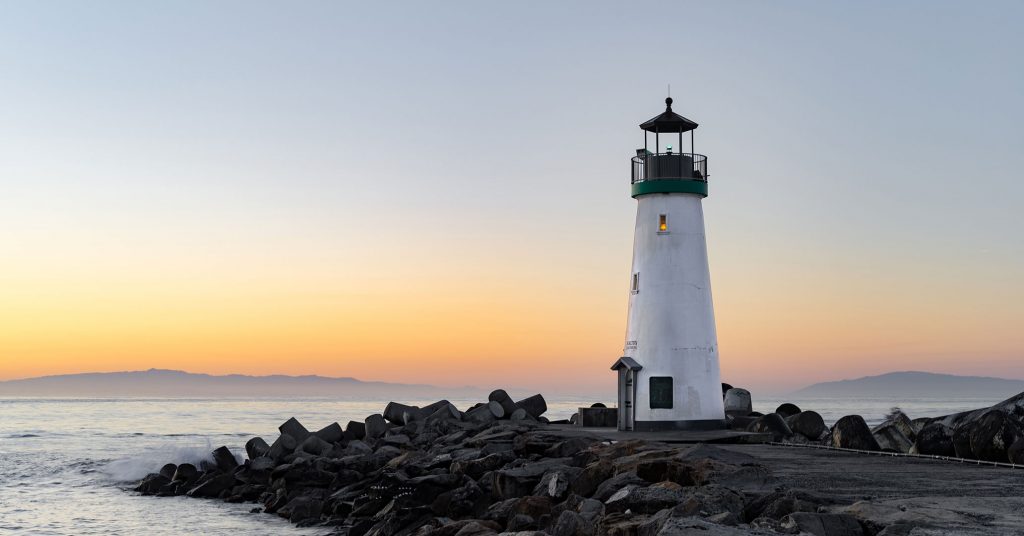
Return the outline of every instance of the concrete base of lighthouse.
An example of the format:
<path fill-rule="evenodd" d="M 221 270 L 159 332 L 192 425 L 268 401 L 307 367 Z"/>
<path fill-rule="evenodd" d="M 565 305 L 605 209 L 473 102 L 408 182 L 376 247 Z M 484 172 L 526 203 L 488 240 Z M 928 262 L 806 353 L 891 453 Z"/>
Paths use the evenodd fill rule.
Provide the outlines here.
<path fill-rule="evenodd" d="M 725 420 L 718 357 L 718 345 L 711 294 L 702 205 L 702 193 L 676 188 L 677 184 L 697 181 L 651 181 L 645 190 L 634 193 L 638 201 L 631 279 L 627 333 L 623 356 L 613 367 L 618 373 L 619 429 L 638 431 L 677 430 L 704 430 L 725 428 Z M 693 185 L 706 187 L 706 182 Z"/>

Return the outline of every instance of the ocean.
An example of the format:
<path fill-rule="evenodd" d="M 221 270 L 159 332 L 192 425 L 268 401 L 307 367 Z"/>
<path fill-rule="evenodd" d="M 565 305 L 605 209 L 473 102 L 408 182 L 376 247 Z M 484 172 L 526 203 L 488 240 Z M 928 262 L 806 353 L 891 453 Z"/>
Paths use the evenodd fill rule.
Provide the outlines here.
<path fill-rule="evenodd" d="M 168 463 L 198 462 L 222 444 L 244 458 L 244 442 L 257 434 L 272 442 L 280 424 L 293 415 L 312 430 L 336 421 L 342 424 L 382 411 L 387 400 L 359 401 L 332 399 L 46 399 L 0 399 L 0 534 L 51 535 L 230 535 L 324 534 L 324 529 L 297 529 L 277 516 L 249 513 L 255 505 L 193 499 L 144 497 L 129 491 L 140 478 Z M 785 400 L 819 412 L 830 423 L 846 414 L 860 414 L 871 424 L 879 422 L 892 406 L 900 406 L 911 418 L 932 417 L 991 405 L 999 399 L 912 400 L 755 399 L 754 410 L 768 413 Z M 582 403 L 578 400 L 549 400 L 549 418 L 568 418 Z M 452 400 L 460 409 L 470 405 L 471 401 Z M 433 402 L 409 400 L 413 405 Z"/>

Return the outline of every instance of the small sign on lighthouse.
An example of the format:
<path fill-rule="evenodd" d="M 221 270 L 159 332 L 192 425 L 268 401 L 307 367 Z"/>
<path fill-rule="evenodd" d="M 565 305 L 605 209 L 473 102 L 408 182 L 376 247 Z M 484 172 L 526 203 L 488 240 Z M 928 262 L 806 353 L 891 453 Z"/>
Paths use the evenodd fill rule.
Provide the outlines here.
<path fill-rule="evenodd" d="M 632 159 L 631 195 L 637 202 L 632 269 L 629 280 L 629 306 L 623 355 L 612 367 L 618 374 L 618 429 L 643 431 L 725 428 L 725 421 L 702 205 L 702 201 L 708 194 L 707 157 L 693 152 L 693 133 L 698 124 L 671 111 L 672 99 L 667 98 L 665 112 L 641 124 L 646 143 Z M 662 141 L 677 141 L 677 149 L 682 147 L 684 133 L 690 133 L 691 153 L 674 152 L 671 145 L 661 146 Z M 648 146 L 651 132 L 654 136 L 654 152 Z"/>

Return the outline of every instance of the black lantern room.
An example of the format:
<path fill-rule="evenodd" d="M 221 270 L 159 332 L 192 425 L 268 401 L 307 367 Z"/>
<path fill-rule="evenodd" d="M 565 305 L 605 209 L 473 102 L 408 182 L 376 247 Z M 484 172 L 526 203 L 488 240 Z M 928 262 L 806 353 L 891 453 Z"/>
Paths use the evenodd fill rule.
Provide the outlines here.
<path fill-rule="evenodd" d="M 665 100 L 666 110 L 657 116 L 639 125 L 644 132 L 644 148 L 636 150 L 636 155 L 632 160 L 632 173 L 633 197 L 650 193 L 694 193 L 707 196 L 707 158 L 694 152 L 694 132 L 698 124 L 672 111 L 672 97 Z M 691 153 L 682 153 L 683 134 L 690 132 Z M 661 141 L 662 137 L 678 143 L 674 146 L 670 142 L 662 149 Z M 654 134 L 654 152 L 649 149 L 650 133 Z"/>

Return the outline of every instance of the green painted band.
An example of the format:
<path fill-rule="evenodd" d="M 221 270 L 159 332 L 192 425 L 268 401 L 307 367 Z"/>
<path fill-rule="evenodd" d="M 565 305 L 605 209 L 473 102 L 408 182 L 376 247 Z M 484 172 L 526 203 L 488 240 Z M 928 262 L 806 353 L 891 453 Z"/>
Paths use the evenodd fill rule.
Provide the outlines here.
<path fill-rule="evenodd" d="M 708 194 L 707 182 L 694 180 L 650 180 L 632 184 L 631 193 L 631 197 L 635 198 L 641 195 L 659 193 L 690 193 L 700 195 L 707 198 Z"/>

